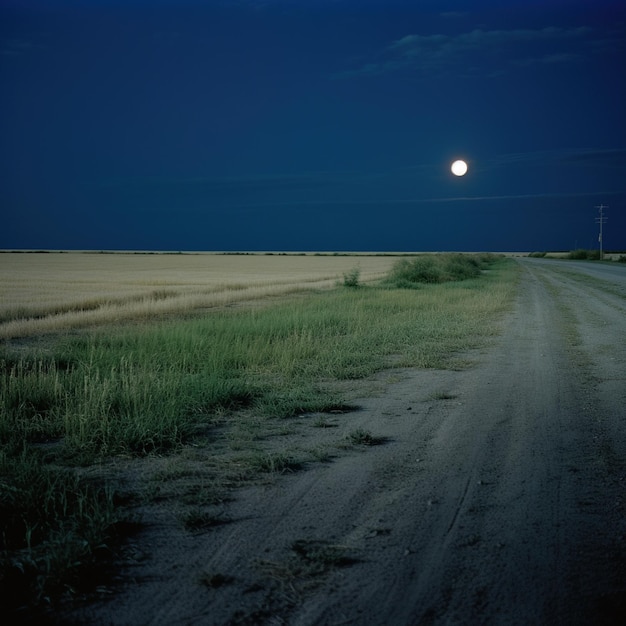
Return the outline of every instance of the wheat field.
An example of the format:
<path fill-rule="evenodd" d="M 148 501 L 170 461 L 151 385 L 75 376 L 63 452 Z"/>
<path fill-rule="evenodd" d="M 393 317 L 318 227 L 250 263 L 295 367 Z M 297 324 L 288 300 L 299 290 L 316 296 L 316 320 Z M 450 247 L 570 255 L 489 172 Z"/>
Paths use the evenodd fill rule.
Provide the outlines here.
<path fill-rule="evenodd" d="M 360 283 L 375 281 L 385 275 L 397 260 L 398 256 L 383 255 L 287 254 L 237 254 L 199 253 L 195 254 L 77 253 L 0 253 L 0 339 L 24 337 L 131 319 L 143 319 L 158 315 L 184 313 L 199 309 L 223 306 L 302 291 L 332 288 L 344 275 L 358 267 Z"/>

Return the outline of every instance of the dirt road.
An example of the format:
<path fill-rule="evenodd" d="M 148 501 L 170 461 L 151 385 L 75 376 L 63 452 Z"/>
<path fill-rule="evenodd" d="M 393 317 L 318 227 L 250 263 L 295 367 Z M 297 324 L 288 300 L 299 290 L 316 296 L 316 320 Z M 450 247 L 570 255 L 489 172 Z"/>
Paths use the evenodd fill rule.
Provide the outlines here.
<path fill-rule="evenodd" d="M 156 529 L 147 539 L 151 558 L 135 566 L 123 591 L 110 602 L 96 604 L 79 618 L 92 623 L 135 624 L 407 624 L 626 624 L 626 268 L 521 258 L 522 277 L 514 311 L 503 320 L 501 332 L 486 349 L 469 355 L 474 364 L 463 371 L 407 371 L 386 380 L 384 393 L 356 401 L 363 409 L 350 415 L 350 428 L 361 427 L 386 440 L 384 444 L 353 451 L 304 472 L 283 476 L 275 484 L 247 489 L 228 505 L 231 522 L 202 535 L 160 535 Z M 198 582 L 199 571 L 207 573 L 203 585 Z"/>

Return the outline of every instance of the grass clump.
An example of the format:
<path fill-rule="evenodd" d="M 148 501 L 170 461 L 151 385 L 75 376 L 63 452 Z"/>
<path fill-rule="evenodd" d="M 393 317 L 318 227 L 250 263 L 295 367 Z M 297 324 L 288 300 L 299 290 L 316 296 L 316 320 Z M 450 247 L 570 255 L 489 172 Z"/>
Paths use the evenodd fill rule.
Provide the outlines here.
<path fill-rule="evenodd" d="M 309 575 L 316 575 L 325 573 L 329 570 L 338 567 L 348 566 L 355 563 L 356 559 L 348 554 L 347 547 L 331 544 L 325 541 L 317 540 L 303 540 L 295 540 L 291 545 L 291 549 L 298 559 L 305 564 Z"/>
<path fill-rule="evenodd" d="M 288 453 L 280 452 L 271 452 L 269 453 L 261 453 L 253 454 L 243 459 L 244 463 L 256 472 L 265 473 L 276 473 L 281 474 L 287 472 L 294 472 L 302 469 L 302 463 Z"/>
<path fill-rule="evenodd" d="M 370 431 L 360 428 L 358 428 L 347 434 L 345 438 L 348 443 L 352 445 L 372 446 L 379 445 L 385 442 L 385 438 L 374 436 Z"/>

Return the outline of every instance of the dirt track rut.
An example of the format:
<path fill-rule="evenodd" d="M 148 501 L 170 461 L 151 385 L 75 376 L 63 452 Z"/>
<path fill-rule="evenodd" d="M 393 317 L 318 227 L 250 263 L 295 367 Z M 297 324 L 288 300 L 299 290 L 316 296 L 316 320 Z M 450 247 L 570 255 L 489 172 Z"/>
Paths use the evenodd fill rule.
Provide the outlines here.
<path fill-rule="evenodd" d="M 138 624 L 488 624 L 613 624 L 626 622 L 626 267 L 600 277 L 586 273 L 588 265 L 520 259 L 522 277 L 514 310 L 502 323 L 501 333 L 487 348 L 471 355 L 475 365 L 463 371 L 407 371 L 381 395 L 356 401 L 363 407 L 351 422 L 387 439 L 387 444 L 344 456 L 303 473 L 284 477 L 272 486 L 250 488 L 230 506 L 233 522 L 202 536 L 187 538 L 177 547 L 155 534 L 151 560 L 136 572 L 142 584 L 131 585 L 112 602 L 94 606 L 84 615 L 93 623 Z M 312 585 L 288 568 L 293 541 L 325 541 L 346 550 L 355 560 L 349 567 L 338 567 Z M 229 582 L 213 589 L 199 589 L 196 578 L 200 569 L 223 573 Z"/>

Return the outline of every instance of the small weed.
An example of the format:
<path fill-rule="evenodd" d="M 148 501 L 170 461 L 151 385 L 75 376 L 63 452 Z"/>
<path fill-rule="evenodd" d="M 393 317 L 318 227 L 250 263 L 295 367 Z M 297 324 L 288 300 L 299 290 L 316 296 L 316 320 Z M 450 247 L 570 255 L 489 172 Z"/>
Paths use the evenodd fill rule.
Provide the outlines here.
<path fill-rule="evenodd" d="M 281 473 L 298 471 L 301 467 L 301 463 L 292 456 L 286 453 L 276 452 L 260 453 L 250 456 L 245 459 L 248 465 L 255 471 L 265 473 Z"/>
<path fill-rule="evenodd" d="M 235 578 L 231 576 L 218 573 L 203 572 L 200 576 L 198 582 L 203 585 L 210 589 L 215 589 L 231 584 L 235 581 Z"/>
<path fill-rule="evenodd" d="M 347 555 L 347 548 L 343 546 L 334 545 L 324 541 L 314 540 L 296 540 L 291 544 L 291 549 L 300 560 L 311 565 L 314 570 L 321 569 L 322 573 L 334 567 L 338 567 L 350 565 L 354 563 L 355 559 Z"/>
<path fill-rule="evenodd" d="M 382 444 L 385 440 L 385 438 L 375 436 L 369 431 L 359 428 L 352 431 L 346 435 L 346 439 L 349 444 L 354 445 L 373 446 Z"/>
<path fill-rule="evenodd" d="M 332 428 L 337 427 L 337 424 L 330 422 L 327 416 L 324 415 L 320 415 L 315 418 L 313 422 L 313 426 L 317 428 Z"/>
<path fill-rule="evenodd" d="M 333 456 L 326 447 L 319 446 L 309 450 L 310 453 L 314 460 L 318 462 L 324 463 L 328 462 L 332 460 Z"/>
<path fill-rule="evenodd" d="M 213 527 L 228 523 L 230 520 L 219 515 L 215 515 L 197 508 L 195 508 L 185 514 L 182 520 L 186 529 L 191 531 L 198 532 L 205 531 Z"/>
<path fill-rule="evenodd" d="M 458 396 L 456 394 L 452 394 L 445 392 L 436 392 L 429 396 L 430 399 L 435 400 L 447 400 L 454 399 Z"/>
<path fill-rule="evenodd" d="M 282 562 L 266 561 L 258 561 L 257 565 L 271 578 L 288 587 L 290 591 L 298 593 L 303 589 L 312 584 L 315 580 L 337 568 L 349 566 L 357 562 L 357 559 L 350 555 L 347 547 L 333 544 L 322 540 L 295 540 L 290 547 L 292 554 L 289 558 Z"/>

